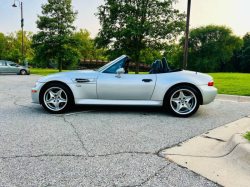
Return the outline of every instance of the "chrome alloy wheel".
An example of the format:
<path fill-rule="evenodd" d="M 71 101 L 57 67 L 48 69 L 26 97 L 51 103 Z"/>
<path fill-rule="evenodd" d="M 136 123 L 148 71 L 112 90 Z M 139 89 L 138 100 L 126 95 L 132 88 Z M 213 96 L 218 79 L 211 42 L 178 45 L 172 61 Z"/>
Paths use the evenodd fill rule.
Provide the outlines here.
<path fill-rule="evenodd" d="M 54 111 L 59 111 L 63 109 L 67 104 L 68 100 L 66 92 L 61 88 L 59 87 L 51 87 L 45 92 L 44 97 L 44 102 L 47 108 Z"/>
<path fill-rule="evenodd" d="M 21 70 L 21 75 L 26 75 L 26 71 L 25 70 Z"/>
<path fill-rule="evenodd" d="M 176 91 L 175 91 L 172 95 L 170 99 L 170 104 L 172 108 L 175 112 L 179 114 L 184 115 L 191 113 L 195 108 L 197 104 L 197 99 L 195 94 L 191 91 L 187 89 L 180 89 Z"/>

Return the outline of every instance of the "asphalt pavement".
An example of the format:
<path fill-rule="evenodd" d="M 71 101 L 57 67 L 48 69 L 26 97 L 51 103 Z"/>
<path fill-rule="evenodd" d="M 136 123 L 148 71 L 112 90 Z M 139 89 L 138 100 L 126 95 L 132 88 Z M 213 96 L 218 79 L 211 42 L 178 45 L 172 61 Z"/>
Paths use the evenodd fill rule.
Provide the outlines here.
<path fill-rule="evenodd" d="M 196 114 L 188 118 L 176 118 L 165 112 L 161 108 L 141 107 L 102 107 L 78 106 L 64 115 L 54 115 L 45 111 L 42 106 L 31 103 L 30 90 L 41 76 L 35 75 L 26 76 L 16 75 L 0 75 L 0 186 L 217 186 L 219 185 L 187 169 L 172 163 L 162 158 L 160 152 L 166 148 L 175 146 L 187 140 L 204 132 L 250 115 L 250 103 L 227 102 L 218 100 L 208 105 L 201 106 Z"/>

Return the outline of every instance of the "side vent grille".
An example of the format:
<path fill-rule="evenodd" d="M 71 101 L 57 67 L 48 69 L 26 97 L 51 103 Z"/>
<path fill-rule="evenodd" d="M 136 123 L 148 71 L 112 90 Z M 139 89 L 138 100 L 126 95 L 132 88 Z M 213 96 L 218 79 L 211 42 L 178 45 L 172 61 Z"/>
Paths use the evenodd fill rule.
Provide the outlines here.
<path fill-rule="evenodd" d="M 82 83 L 89 82 L 89 79 L 85 79 L 77 78 L 76 79 L 72 79 L 74 83 Z"/>

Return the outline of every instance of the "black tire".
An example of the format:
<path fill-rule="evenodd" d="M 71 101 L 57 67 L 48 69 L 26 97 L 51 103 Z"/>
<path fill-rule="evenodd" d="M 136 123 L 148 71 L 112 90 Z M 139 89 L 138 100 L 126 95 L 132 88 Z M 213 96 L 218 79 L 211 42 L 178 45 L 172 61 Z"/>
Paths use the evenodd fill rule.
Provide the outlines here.
<path fill-rule="evenodd" d="M 40 96 L 39 95 L 41 103 L 45 110 L 46 110 L 51 113 L 55 114 L 59 114 L 64 113 L 69 110 L 71 109 L 71 108 L 74 104 L 74 99 L 72 94 L 68 87 L 60 83 L 50 83 L 46 85 L 45 86 L 41 91 Z M 66 98 L 67 100 L 67 102 L 64 107 L 60 110 L 56 110 L 56 111 L 49 107 L 51 106 L 47 104 L 45 104 L 45 95 L 49 89 L 53 89 L 54 88 L 59 88 L 63 90 L 64 91 L 63 94 Z"/>
<path fill-rule="evenodd" d="M 27 75 L 27 71 L 23 69 L 21 70 L 20 71 L 20 75 Z"/>
<path fill-rule="evenodd" d="M 199 107 L 200 103 L 200 96 L 195 89 L 187 85 L 182 85 L 174 88 L 168 92 L 164 100 L 164 107 L 174 115 L 178 117 L 188 117 L 194 114 L 195 114 Z M 184 99 L 177 98 L 180 99 L 180 100 L 179 105 L 184 107 L 178 112 L 177 113 L 178 108 L 176 102 L 171 101 L 171 98 L 175 99 L 178 94 L 180 93 L 181 90 L 183 94 L 184 92 Z M 193 96 L 193 99 L 188 100 L 190 101 L 184 101 L 185 97 L 188 97 L 188 94 L 190 94 L 189 97 Z M 191 109 L 192 110 L 190 110 L 184 106 L 188 106 L 187 104 L 191 104 L 189 105 Z M 176 109 L 175 107 L 176 104 Z M 182 110 L 184 111 L 181 111 Z"/>

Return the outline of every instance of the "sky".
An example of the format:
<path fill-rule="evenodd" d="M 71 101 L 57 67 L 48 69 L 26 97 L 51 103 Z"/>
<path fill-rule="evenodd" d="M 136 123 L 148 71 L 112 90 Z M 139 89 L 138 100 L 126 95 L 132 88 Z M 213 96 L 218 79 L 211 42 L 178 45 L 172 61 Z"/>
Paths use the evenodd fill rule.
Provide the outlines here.
<path fill-rule="evenodd" d="M 242 37 L 248 32 L 250 32 L 250 0 L 192 0 L 191 7 L 190 28 L 194 28 L 199 26 L 203 26 L 211 24 L 221 25 L 225 25 L 233 29 L 234 34 Z M 78 14 L 77 19 L 74 24 L 79 31 L 80 28 L 85 29 L 91 32 L 91 37 L 95 37 L 97 34 L 100 27 L 98 18 L 93 14 L 97 12 L 97 7 L 104 3 L 104 0 L 72 0 L 72 4 L 74 8 L 74 10 L 78 10 Z M 15 8 L 11 7 L 15 0 L 0 0 L 0 32 L 5 34 L 16 31 L 21 29 L 21 11 L 19 7 Z M 37 14 L 41 15 L 41 4 L 47 3 L 47 0 L 20 0 L 23 2 L 24 18 L 24 30 L 29 31 L 35 33 L 39 30 L 36 27 Z M 179 0 L 179 2 L 173 6 L 181 12 L 187 12 L 187 0 Z M 18 1 L 15 2 L 18 4 Z"/>

